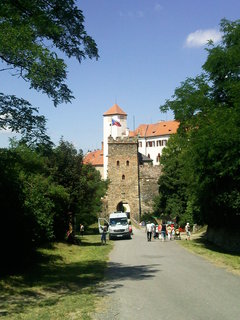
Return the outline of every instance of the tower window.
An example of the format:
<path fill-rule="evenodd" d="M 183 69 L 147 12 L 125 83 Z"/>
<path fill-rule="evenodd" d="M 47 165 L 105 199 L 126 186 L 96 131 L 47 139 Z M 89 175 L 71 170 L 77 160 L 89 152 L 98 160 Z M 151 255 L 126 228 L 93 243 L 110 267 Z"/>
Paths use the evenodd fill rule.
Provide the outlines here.
<path fill-rule="evenodd" d="M 120 161 L 118 160 L 117 162 L 117 166 L 119 166 L 120 165 Z"/>
<path fill-rule="evenodd" d="M 122 180 L 125 180 L 125 175 L 122 175 Z"/>
<path fill-rule="evenodd" d="M 128 167 L 129 165 L 129 161 L 127 159 L 126 164 Z"/>

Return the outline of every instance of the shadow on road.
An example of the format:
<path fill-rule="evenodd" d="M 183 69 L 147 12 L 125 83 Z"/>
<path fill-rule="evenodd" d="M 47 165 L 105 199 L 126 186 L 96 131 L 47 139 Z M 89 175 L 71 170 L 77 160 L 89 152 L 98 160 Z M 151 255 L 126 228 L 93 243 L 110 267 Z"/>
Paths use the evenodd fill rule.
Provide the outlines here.
<path fill-rule="evenodd" d="M 120 263 L 116 263 L 110 262 L 108 266 L 106 277 L 106 282 L 104 287 L 103 288 L 99 288 L 98 292 L 104 293 L 106 295 L 112 294 L 114 290 L 123 286 L 122 281 L 127 280 L 141 281 L 147 279 L 154 277 L 157 272 L 159 272 L 159 264 L 140 265 L 136 266 L 125 265 Z"/>

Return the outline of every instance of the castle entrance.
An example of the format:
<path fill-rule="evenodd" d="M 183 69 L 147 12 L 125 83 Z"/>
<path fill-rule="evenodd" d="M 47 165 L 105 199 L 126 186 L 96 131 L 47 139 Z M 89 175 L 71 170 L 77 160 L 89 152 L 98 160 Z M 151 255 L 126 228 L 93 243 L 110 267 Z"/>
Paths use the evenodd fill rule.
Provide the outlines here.
<path fill-rule="evenodd" d="M 121 202 L 123 201 L 119 202 L 116 209 L 118 210 L 116 211 L 126 212 L 128 216 L 128 219 L 130 219 L 130 207 L 128 203 L 126 202 Z"/>

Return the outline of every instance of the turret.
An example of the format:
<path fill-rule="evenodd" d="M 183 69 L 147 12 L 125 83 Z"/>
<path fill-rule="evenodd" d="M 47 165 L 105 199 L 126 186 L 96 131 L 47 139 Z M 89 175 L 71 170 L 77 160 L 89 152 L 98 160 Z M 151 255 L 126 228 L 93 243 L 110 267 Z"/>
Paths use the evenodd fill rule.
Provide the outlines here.
<path fill-rule="evenodd" d="M 108 111 L 103 114 L 103 128 L 104 160 L 104 179 L 107 179 L 108 156 L 108 137 L 112 136 L 115 140 L 118 137 L 122 137 L 128 135 L 127 124 L 127 114 L 116 104 L 114 104 Z"/>

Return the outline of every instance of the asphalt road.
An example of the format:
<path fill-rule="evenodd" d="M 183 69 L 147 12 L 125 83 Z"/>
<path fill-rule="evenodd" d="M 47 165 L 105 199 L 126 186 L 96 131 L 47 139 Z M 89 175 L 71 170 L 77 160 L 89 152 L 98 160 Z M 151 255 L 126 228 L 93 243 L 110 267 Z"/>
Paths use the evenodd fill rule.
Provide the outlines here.
<path fill-rule="evenodd" d="M 174 241 L 161 242 L 157 239 L 147 243 L 146 236 L 143 230 L 134 230 L 133 240 L 115 240 L 115 247 L 111 253 L 105 281 L 100 289 L 99 294 L 104 296 L 103 302 L 99 308 L 98 313 L 94 315 L 94 319 L 101 320 L 143 320 L 211 320 L 240 320 L 240 277 L 215 266 L 206 260 L 196 255 L 190 253 Z"/>

